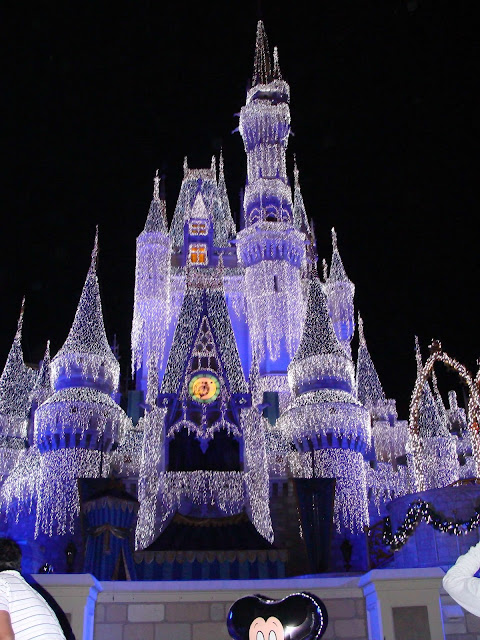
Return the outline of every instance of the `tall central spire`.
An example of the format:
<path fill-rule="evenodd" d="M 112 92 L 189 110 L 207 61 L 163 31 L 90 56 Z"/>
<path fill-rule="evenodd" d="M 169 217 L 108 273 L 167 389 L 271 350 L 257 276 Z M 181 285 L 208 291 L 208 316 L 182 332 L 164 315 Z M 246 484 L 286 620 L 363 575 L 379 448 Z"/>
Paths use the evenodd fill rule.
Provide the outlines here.
<path fill-rule="evenodd" d="M 264 26 L 263 21 L 259 20 L 257 24 L 256 41 L 252 86 L 255 86 L 259 84 L 268 84 L 271 80 L 271 62 L 267 36 Z"/>

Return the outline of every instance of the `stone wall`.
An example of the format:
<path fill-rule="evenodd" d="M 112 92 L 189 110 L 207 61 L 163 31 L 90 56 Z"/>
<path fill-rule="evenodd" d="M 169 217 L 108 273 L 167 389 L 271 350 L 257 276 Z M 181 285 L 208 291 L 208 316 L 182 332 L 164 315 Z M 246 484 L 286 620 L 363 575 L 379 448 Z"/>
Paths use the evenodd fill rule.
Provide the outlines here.
<path fill-rule="evenodd" d="M 329 625 L 324 638 L 331 640 L 400 640 L 394 630 L 396 623 L 413 620 L 412 614 L 429 612 L 418 624 L 429 627 L 431 640 L 480 640 L 480 619 L 466 612 L 451 599 L 440 586 L 444 573 L 440 568 L 374 570 L 361 576 L 332 576 L 263 581 L 157 582 L 99 582 L 89 575 L 40 575 L 34 577 L 55 598 L 70 620 L 77 640 L 229 640 L 226 628 L 226 618 L 230 605 L 241 596 L 259 593 L 278 599 L 300 590 L 314 592 L 325 602 L 329 616 Z M 426 638 L 421 629 L 417 628 L 412 638 Z"/>
<path fill-rule="evenodd" d="M 365 603 L 362 591 L 357 585 L 358 578 L 331 578 L 294 580 L 223 582 L 184 582 L 102 583 L 103 590 L 98 596 L 95 614 L 95 640 L 197 640 L 229 640 L 226 625 L 226 618 L 231 604 L 240 597 L 254 593 L 260 593 L 276 599 L 284 597 L 297 590 L 307 590 L 319 595 L 326 604 L 329 616 L 329 625 L 324 638 L 328 640 L 366 640 L 367 633 Z"/>

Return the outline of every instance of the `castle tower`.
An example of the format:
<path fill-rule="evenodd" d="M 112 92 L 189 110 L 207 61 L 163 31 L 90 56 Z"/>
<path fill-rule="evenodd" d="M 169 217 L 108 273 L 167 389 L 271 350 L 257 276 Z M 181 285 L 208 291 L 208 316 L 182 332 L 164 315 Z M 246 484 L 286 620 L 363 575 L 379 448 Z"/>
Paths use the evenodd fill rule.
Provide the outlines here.
<path fill-rule="evenodd" d="M 294 189 L 293 212 L 293 220 L 295 228 L 305 234 L 307 238 L 306 251 L 307 274 L 311 276 L 317 262 L 318 258 L 312 220 L 312 224 L 309 223 L 304 203 L 300 185 L 299 174 L 297 163 L 295 158 L 294 173 Z"/>
<path fill-rule="evenodd" d="M 141 502 L 137 527 L 137 546 L 142 548 L 151 542 L 154 534 L 160 532 L 162 539 L 171 534 L 162 531 L 176 512 L 187 518 L 219 518 L 241 513 L 245 508 L 256 529 L 266 538 L 271 539 L 272 535 L 268 503 L 268 477 L 266 472 L 265 451 L 258 412 L 252 405 L 248 386 L 244 376 L 233 330 L 231 325 L 223 283 L 223 265 L 221 261 L 217 267 L 207 263 L 187 267 L 185 292 L 156 407 L 144 417 L 144 454 L 140 473 L 139 496 Z M 192 207 L 198 213 L 199 202 Z"/>
<path fill-rule="evenodd" d="M 277 52 L 272 66 L 263 22 L 258 21 L 252 88 L 247 93 L 246 104 L 241 108 L 239 129 L 242 136 L 247 157 L 247 180 L 244 197 L 245 228 L 237 235 L 237 251 L 239 260 L 245 268 L 245 292 L 251 344 L 258 358 L 261 375 L 283 374 L 300 341 L 304 307 L 301 284 L 301 274 L 305 264 L 305 234 L 295 228 L 292 209 L 292 196 L 286 172 L 286 150 L 290 133 L 289 86 L 281 77 Z"/>
<path fill-rule="evenodd" d="M 299 348 L 288 368 L 288 378 L 294 400 L 276 423 L 294 443 L 298 453 L 291 456 L 291 468 L 296 477 L 313 477 L 336 478 L 335 511 L 335 522 L 337 531 L 348 530 L 359 533 L 368 522 L 367 492 L 364 456 L 371 439 L 369 412 L 354 398 L 354 366 L 336 337 L 328 311 L 326 298 L 319 278 L 312 278 L 310 285 L 305 324 Z"/>
<path fill-rule="evenodd" d="M 351 350 L 350 343 L 355 329 L 354 314 L 354 305 L 353 301 L 355 289 L 354 285 L 349 279 L 346 273 L 338 250 L 337 241 L 337 236 L 334 228 L 332 228 L 332 247 L 333 247 L 331 264 L 328 278 L 325 283 L 325 291 L 328 301 L 329 312 L 337 338 L 349 357 L 351 357 Z"/>
<path fill-rule="evenodd" d="M 30 408 L 30 393 L 35 383 L 36 372 L 24 364 L 22 345 L 22 332 L 25 300 L 23 300 L 15 336 L 2 373 L 0 377 L 0 478 L 12 468 L 27 445 L 28 427 L 28 420 Z"/>
<path fill-rule="evenodd" d="M 410 455 L 413 466 L 417 491 L 443 487 L 457 481 L 461 472 L 457 452 L 456 437 L 449 432 L 446 413 L 442 416 L 428 380 L 426 380 L 423 388 L 418 411 L 418 434 L 413 437 L 410 430 L 407 451 Z M 422 373 L 422 362 L 418 338 L 415 337 L 415 350 L 417 366 L 417 377 Z M 414 440 L 420 443 L 420 447 L 412 447 Z"/>
<path fill-rule="evenodd" d="M 68 528 L 72 529 L 79 514 L 79 504 L 76 480 L 80 477 L 100 477 L 107 474 L 112 453 L 122 439 L 127 423 L 127 419 L 122 409 L 112 399 L 118 389 L 119 375 L 119 365 L 107 341 L 104 325 L 96 267 L 98 251 L 98 231 L 97 233 L 90 266 L 71 329 L 64 344 L 52 361 L 51 372 L 54 392 L 36 411 L 34 421 L 34 437 L 41 455 L 41 481 L 38 494 L 36 531 L 65 533 Z"/>
<path fill-rule="evenodd" d="M 153 196 L 144 229 L 137 239 L 134 305 L 134 312 L 132 328 L 132 371 L 138 372 L 137 389 L 141 389 L 148 404 L 154 403 L 158 392 L 158 376 L 161 369 L 167 334 L 167 330 L 170 319 L 170 283 L 171 245 L 169 236 L 165 202 L 160 196 L 159 188 L 160 180 L 157 170 L 154 180 Z M 153 388 L 147 389 L 149 379 Z"/>

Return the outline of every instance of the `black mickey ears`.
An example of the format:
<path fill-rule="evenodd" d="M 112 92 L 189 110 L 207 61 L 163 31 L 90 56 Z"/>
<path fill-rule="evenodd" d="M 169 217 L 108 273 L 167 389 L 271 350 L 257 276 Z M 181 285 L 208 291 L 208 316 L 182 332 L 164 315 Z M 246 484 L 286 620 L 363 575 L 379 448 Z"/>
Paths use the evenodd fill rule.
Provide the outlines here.
<path fill-rule="evenodd" d="M 309 593 L 304 592 L 292 594 L 281 600 L 273 600 L 261 595 L 247 596 L 236 601 L 230 609 L 227 619 L 227 626 L 230 636 L 235 640 L 248 640 L 252 638 L 256 640 L 306 640 L 319 640 L 326 631 L 328 623 L 328 617 L 325 605 L 318 597 Z M 283 627 L 283 634 L 277 632 L 278 627 Z"/>

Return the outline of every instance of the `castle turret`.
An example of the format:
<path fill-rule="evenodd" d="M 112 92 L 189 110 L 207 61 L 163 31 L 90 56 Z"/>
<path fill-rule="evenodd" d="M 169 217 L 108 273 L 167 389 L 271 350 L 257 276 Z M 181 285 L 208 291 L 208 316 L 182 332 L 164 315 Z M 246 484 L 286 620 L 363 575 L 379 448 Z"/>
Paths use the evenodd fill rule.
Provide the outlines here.
<path fill-rule="evenodd" d="M 359 343 L 357 362 L 357 398 L 365 407 L 371 410 L 379 403 L 385 402 L 386 398 L 376 369 L 369 352 L 366 342 L 364 332 L 363 321 L 359 314 L 358 319 Z"/>
<path fill-rule="evenodd" d="M 21 452 L 25 449 L 27 436 L 29 411 L 30 407 L 30 392 L 35 382 L 36 372 L 24 364 L 23 352 L 21 343 L 25 300 L 23 300 L 15 336 L 2 373 L 0 379 L 0 476 L 10 470 L 17 460 Z"/>
<path fill-rule="evenodd" d="M 165 347 L 167 327 L 169 323 L 171 246 L 168 230 L 165 201 L 161 198 L 159 189 L 160 179 L 157 171 L 154 181 L 153 196 L 144 229 L 137 239 L 135 291 L 134 298 L 134 312 L 132 328 L 132 370 L 138 373 L 137 389 L 141 389 L 149 403 L 155 402 L 158 391 L 158 372 L 161 368 Z M 149 366 L 154 368 L 156 376 L 149 376 Z M 147 390 L 149 378 L 153 387 Z"/>
<path fill-rule="evenodd" d="M 293 442 L 299 454 L 292 456 L 292 469 L 295 475 L 306 477 L 312 476 L 312 468 L 316 477 L 336 478 L 335 519 L 338 532 L 343 526 L 358 533 L 368 521 L 367 497 L 364 455 L 370 443 L 370 413 L 354 398 L 354 365 L 338 342 L 328 311 L 326 298 L 319 278 L 312 278 L 310 285 L 305 324 L 299 348 L 288 368 L 289 383 L 294 397 L 290 405 L 281 416 L 277 424 Z"/>
<path fill-rule="evenodd" d="M 332 244 L 333 248 L 329 276 L 325 284 L 325 290 L 327 297 L 329 310 L 335 332 L 340 343 L 348 355 L 351 356 L 351 350 L 350 343 L 355 329 L 354 314 L 354 305 L 353 301 L 355 289 L 354 285 L 349 279 L 345 271 L 342 260 L 339 253 L 337 243 L 337 236 L 334 228 L 332 228 Z"/>
<path fill-rule="evenodd" d="M 428 380 L 426 380 L 423 387 L 418 410 L 417 434 L 413 434 L 411 424 L 407 451 L 411 456 L 418 491 L 446 486 L 459 479 L 460 469 L 457 451 L 457 438 L 449 432 L 446 413 L 442 416 Z M 415 336 L 415 350 L 417 366 L 417 379 L 422 373 L 422 362 L 418 338 Z"/>
<path fill-rule="evenodd" d="M 258 24 L 252 88 L 247 92 L 246 105 L 241 109 L 239 127 L 247 156 L 247 180 L 244 197 L 245 228 L 237 235 L 237 248 L 239 260 L 245 268 L 245 290 L 252 348 L 259 355 L 260 374 L 285 373 L 288 362 L 295 352 L 300 339 L 303 314 L 303 299 L 301 285 L 301 272 L 305 265 L 305 234 L 294 227 L 292 196 L 286 173 L 286 150 L 290 133 L 289 86 L 281 77 L 277 56 L 272 69 L 264 25 L 260 20 Z"/>
<path fill-rule="evenodd" d="M 34 436 L 42 457 L 41 465 L 42 485 L 38 497 L 36 531 L 65 533 L 67 526 L 71 528 L 79 512 L 79 502 L 76 481 L 78 477 L 100 477 L 108 472 L 111 454 L 122 440 L 127 422 L 125 414 L 112 398 L 117 390 L 119 377 L 119 365 L 107 341 L 104 325 L 96 267 L 98 251 L 98 234 L 97 230 L 91 263 L 72 326 L 64 344 L 51 363 L 52 382 L 55 392 L 35 411 L 34 426 Z"/>

